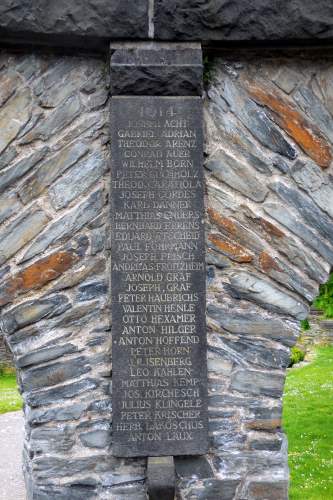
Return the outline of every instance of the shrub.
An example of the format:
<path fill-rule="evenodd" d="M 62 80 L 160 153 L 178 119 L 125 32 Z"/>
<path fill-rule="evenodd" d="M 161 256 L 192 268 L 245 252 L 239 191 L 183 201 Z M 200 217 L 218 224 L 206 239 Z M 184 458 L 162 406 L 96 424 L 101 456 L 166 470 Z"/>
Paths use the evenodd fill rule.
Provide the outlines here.
<path fill-rule="evenodd" d="M 314 301 L 314 304 L 317 309 L 323 311 L 324 317 L 328 319 L 333 318 L 333 272 L 327 282 L 327 283 L 320 286 L 320 292 L 318 296 Z"/>
<path fill-rule="evenodd" d="M 297 347 L 293 347 L 291 350 L 290 362 L 289 367 L 292 367 L 293 365 L 298 363 L 304 360 L 305 356 L 305 352 L 301 350 L 301 349 Z"/>
<path fill-rule="evenodd" d="M 0 377 L 3 376 L 15 375 L 15 368 L 14 368 L 9 365 L 4 363 L 0 363 Z"/>
<path fill-rule="evenodd" d="M 208 85 L 210 83 L 212 76 L 213 61 L 207 56 L 205 56 L 203 60 L 203 67 L 204 65 L 203 74 L 203 78 L 204 84 Z"/>
<path fill-rule="evenodd" d="M 310 330 L 310 325 L 308 319 L 304 319 L 306 320 L 301 320 L 301 327 L 302 331 L 306 331 Z"/>

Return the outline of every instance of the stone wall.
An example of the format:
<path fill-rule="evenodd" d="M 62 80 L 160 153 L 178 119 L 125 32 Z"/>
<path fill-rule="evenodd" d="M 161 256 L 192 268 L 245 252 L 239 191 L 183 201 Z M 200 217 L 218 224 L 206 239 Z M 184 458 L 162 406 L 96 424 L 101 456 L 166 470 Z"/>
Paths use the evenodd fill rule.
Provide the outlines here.
<path fill-rule="evenodd" d="M 206 142 L 207 273 L 210 452 L 206 457 L 177 459 L 178 498 L 193 500 L 287 498 L 287 444 L 281 428 L 281 399 L 289 352 L 299 333 L 299 320 L 307 317 L 309 304 L 318 291 L 318 283 L 326 281 L 333 261 L 333 191 L 331 183 L 333 93 L 329 83 L 332 77 L 332 61 L 298 55 L 293 57 L 220 57 L 214 62 L 205 99 Z M 106 61 L 90 58 L 0 53 L 0 283 L 1 327 L 14 353 L 25 404 L 26 431 L 24 456 L 29 498 L 41 500 L 96 498 L 144 500 L 146 496 L 146 460 L 118 459 L 112 456 L 111 326 L 109 304 L 108 192 L 109 188 L 108 78 Z"/>

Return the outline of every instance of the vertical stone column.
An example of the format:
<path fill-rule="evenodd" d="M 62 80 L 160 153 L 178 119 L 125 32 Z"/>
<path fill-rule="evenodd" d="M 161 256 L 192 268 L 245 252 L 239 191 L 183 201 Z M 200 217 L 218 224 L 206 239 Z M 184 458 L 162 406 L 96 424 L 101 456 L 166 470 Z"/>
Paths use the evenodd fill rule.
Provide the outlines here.
<path fill-rule="evenodd" d="M 111 87 L 113 95 L 111 109 L 111 151 L 112 163 L 111 200 L 112 308 L 113 324 L 113 455 L 120 457 L 191 455 L 207 453 L 208 447 L 205 303 L 205 281 L 203 179 L 202 57 L 200 46 L 195 45 L 137 44 L 115 47 L 111 56 Z"/>

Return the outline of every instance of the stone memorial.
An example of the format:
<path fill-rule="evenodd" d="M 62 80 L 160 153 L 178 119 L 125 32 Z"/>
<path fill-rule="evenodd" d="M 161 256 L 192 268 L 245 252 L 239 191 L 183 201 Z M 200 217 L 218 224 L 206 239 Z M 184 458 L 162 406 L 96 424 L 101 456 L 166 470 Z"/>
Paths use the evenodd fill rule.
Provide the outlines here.
<path fill-rule="evenodd" d="M 332 61 L 333 3 L 325 0 L 292 0 L 288 2 L 240 1 L 166 0 L 68 0 L 59 2 L 4 0 L 0 3 L 0 335 L 11 350 L 23 399 L 25 427 L 23 462 L 27 500 L 195 500 L 288 500 L 288 445 L 282 423 L 282 397 L 291 348 L 300 334 L 300 320 L 305 319 L 320 284 L 326 282 L 333 265 L 333 125 Z M 4 475 L 0 490 L 18 498 L 12 476 Z M 206 201 L 204 242 L 203 197 Z"/>
<path fill-rule="evenodd" d="M 111 190 L 111 223 L 113 350 L 113 427 L 114 455 L 123 457 L 198 454 L 207 452 L 207 408 L 205 302 L 205 272 L 204 251 L 202 141 L 202 105 L 200 97 L 113 97 L 111 108 L 112 171 Z"/>

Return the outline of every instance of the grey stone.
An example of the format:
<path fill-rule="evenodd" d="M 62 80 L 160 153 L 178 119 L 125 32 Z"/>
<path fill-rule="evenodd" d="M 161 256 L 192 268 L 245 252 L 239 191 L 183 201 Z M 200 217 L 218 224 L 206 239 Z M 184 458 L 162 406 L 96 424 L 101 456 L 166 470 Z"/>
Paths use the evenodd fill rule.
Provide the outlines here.
<path fill-rule="evenodd" d="M 0 265 L 1 265 L 14 255 L 38 234 L 42 231 L 47 224 L 49 220 L 48 216 L 41 210 L 35 209 L 37 210 L 32 209 L 24 212 L 1 231 L 0 232 Z"/>
<path fill-rule="evenodd" d="M 83 193 L 101 178 L 108 168 L 108 163 L 105 157 L 99 152 L 95 152 L 79 162 L 75 161 L 76 165 L 66 172 L 64 176 L 52 185 L 48 192 L 53 206 L 58 210 L 67 207 L 67 205 Z M 81 158 L 83 155 L 82 153 L 87 151 L 87 148 L 81 151 Z M 66 168 L 65 166 L 62 170 L 63 172 Z"/>
<path fill-rule="evenodd" d="M 287 346 L 293 346 L 298 336 L 298 332 L 287 326 L 285 322 L 279 319 L 267 318 L 261 318 L 257 313 L 249 312 L 240 313 L 232 310 L 230 308 L 218 307 L 213 304 L 209 304 L 207 308 L 208 316 L 212 318 L 224 329 L 234 334 L 240 335 L 244 335 L 252 337 L 267 337 L 282 343 Z"/>
<path fill-rule="evenodd" d="M 25 0 L 5 0 L 1 3 L 0 14 L 0 34 L 2 39 L 26 44 L 32 42 L 50 45 L 63 46 L 87 47 L 100 50 L 107 48 L 107 40 L 114 39 L 148 39 L 148 1 L 133 2 L 132 0 L 115 0 L 111 2 L 106 0 L 78 0 L 74 2 L 58 2 L 51 5 L 45 0 L 32 3 Z"/>
<path fill-rule="evenodd" d="M 0 279 L 1 279 L 8 274 L 10 270 L 10 266 L 2 266 L 2 268 L 0 270 Z"/>
<path fill-rule="evenodd" d="M 103 400 L 98 400 L 91 403 L 88 408 L 88 411 L 96 412 L 99 414 L 103 413 L 107 413 L 108 414 L 112 412 L 112 399 L 101 399 Z"/>
<path fill-rule="evenodd" d="M 53 62 L 47 72 L 44 73 L 39 84 L 38 90 L 34 90 L 38 95 L 39 104 L 44 108 L 53 108 L 59 106 L 59 104 L 68 98 L 79 89 L 87 85 L 87 79 L 89 72 L 89 62 L 87 61 L 83 62 L 81 58 L 67 57 L 60 58 L 54 58 Z M 97 72 L 99 68 L 95 64 L 95 71 Z"/>
<path fill-rule="evenodd" d="M 36 149 L 31 155 L 20 160 L 6 170 L 0 173 L 0 193 L 4 192 L 7 188 L 13 184 L 34 167 L 46 156 L 49 151 L 49 147 L 45 146 L 40 149 Z"/>
<path fill-rule="evenodd" d="M 222 452 L 227 451 L 239 450 L 239 448 L 244 448 L 246 440 L 246 435 L 241 432 L 239 426 L 234 422 L 229 420 L 225 421 L 221 420 L 217 420 L 215 421 L 211 419 L 210 422 L 210 436 L 211 450 L 218 454 Z"/>
<path fill-rule="evenodd" d="M 23 128 L 30 118 L 31 108 L 31 94 L 29 88 L 23 88 L 6 103 L 0 110 L 0 128 L 2 131 L 0 138 L 0 155 L 16 137 L 22 128 Z"/>
<path fill-rule="evenodd" d="M 265 308 L 285 314 L 291 315 L 297 319 L 301 320 L 306 318 L 308 314 L 308 307 L 304 302 L 281 290 L 272 284 L 267 280 L 246 272 L 236 272 L 231 274 L 230 279 L 230 283 L 231 291 L 236 297 L 256 302 Z"/>
<path fill-rule="evenodd" d="M 229 259 L 226 257 L 216 252 L 214 252 L 212 248 L 206 250 L 206 263 L 217 267 L 223 269 L 230 267 L 231 263 Z"/>
<path fill-rule="evenodd" d="M 92 448 L 100 448 L 100 449 L 108 447 L 111 443 L 111 423 L 108 421 L 93 421 L 86 424 L 81 424 L 78 426 L 79 436 L 81 442 L 85 447 Z"/>
<path fill-rule="evenodd" d="M 103 225 L 103 227 L 94 229 L 91 232 L 91 255 L 95 255 L 101 252 L 105 248 L 106 240 L 106 229 Z"/>
<path fill-rule="evenodd" d="M 74 124 L 63 131 L 61 137 L 53 146 L 52 151 L 58 151 L 62 149 L 72 142 L 76 140 L 81 140 L 91 144 L 97 138 L 102 135 L 105 125 L 105 116 L 101 113 L 95 113 L 97 114 L 82 115 L 85 119 L 80 119 Z"/>
<path fill-rule="evenodd" d="M 39 108 L 35 107 L 32 110 L 32 115 L 30 119 L 23 128 L 22 128 L 17 137 L 17 139 L 21 139 L 22 138 L 35 127 L 36 127 L 39 122 L 43 119 L 45 115 L 44 112 L 39 110 Z"/>
<path fill-rule="evenodd" d="M 74 95 L 69 97 L 66 101 L 62 103 L 47 116 L 42 120 L 29 132 L 21 139 L 21 144 L 28 144 L 34 141 L 39 140 L 47 141 L 51 137 L 62 130 L 69 125 L 79 116 L 82 111 L 82 104 L 79 95 Z"/>
<path fill-rule="evenodd" d="M 298 84 L 300 79 L 298 71 L 292 67 L 287 67 L 284 64 L 277 72 L 275 76 L 272 79 L 275 84 L 285 92 L 289 94 L 293 91 Z"/>
<path fill-rule="evenodd" d="M 106 296 L 108 289 L 108 285 L 104 280 L 100 281 L 88 283 L 81 286 L 80 285 L 78 293 L 76 296 L 76 300 L 79 302 L 93 300 L 101 296 Z"/>
<path fill-rule="evenodd" d="M 267 372 L 239 369 L 233 373 L 230 389 L 235 391 L 242 392 L 249 394 L 262 395 L 269 396 L 275 398 L 281 397 L 283 390 L 285 376 L 279 373 L 274 373 L 273 371 Z"/>
<path fill-rule="evenodd" d="M 333 220 L 321 210 L 318 207 L 314 202 L 300 191 L 286 185 L 281 182 L 272 182 L 269 186 L 282 200 L 297 210 L 307 223 L 319 232 L 323 237 L 329 241 L 333 241 Z"/>
<path fill-rule="evenodd" d="M 233 157 L 221 149 L 210 158 L 206 164 L 206 166 L 213 174 L 216 178 L 227 184 L 251 199 L 257 202 L 262 202 L 268 194 L 268 189 L 263 184 L 255 175 L 252 169 L 247 164 L 242 162 L 237 158 Z"/>
<path fill-rule="evenodd" d="M 109 490 L 109 494 L 108 498 L 111 500 L 119 500 L 121 497 L 125 500 L 146 500 L 147 496 L 146 485 L 141 482 L 136 482 L 138 483 L 126 484 L 118 486 L 114 486 Z"/>
<path fill-rule="evenodd" d="M 25 391 L 37 389 L 59 384 L 63 383 L 71 379 L 78 377 L 91 371 L 91 367 L 88 365 L 85 357 L 81 356 L 82 357 L 75 358 L 68 361 L 63 361 L 47 365 L 43 367 L 24 370 L 21 376 L 22 386 Z"/>
<path fill-rule="evenodd" d="M 68 425 L 58 425 L 55 427 L 49 428 L 44 426 L 40 428 L 32 429 L 30 438 L 31 440 L 31 449 L 38 454 L 43 453 L 62 453 L 70 450 L 75 443 L 74 426 Z"/>
<path fill-rule="evenodd" d="M 76 474 L 81 473 L 104 472 L 110 468 L 113 459 L 104 455 L 95 455 L 83 457 L 78 457 L 70 459 L 66 458 L 49 456 L 45 456 L 39 457 L 34 460 L 34 469 L 36 473 L 36 478 L 40 480 L 61 477 L 70 477 Z"/>
<path fill-rule="evenodd" d="M 290 159 L 295 159 L 297 154 L 293 147 L 283 136 L 278 127 L 275 126 L 263 109 L 258 106 L 248 97 L 244 91 L 240 89 L 230 77 L 224 76 L 224 89 L 221 89 L 223 96 L 230 106 L 232 111 L 249 131 L 260 143 L 274 152 L 282 155 Z"/>
<path fill-rule="evenodd" d="M 88 485 L 63 487 L 58 487 L 49 485 L 47 486 L 34 487 L 32 497 L 35 500 L 55 500 L 81 500 L 83 499 L 92 500 L 96 499 L 97 494 L 96 489 L 92 486 Z"/>
<path fill-rule="evenodd" d="M 60 406 L 60 407 L 47 410 L 41 409 L 43 410 L 27 409 L 27 419 L 30 425 L 38 425 L 43 423 L 54 422 L 61 422 L 71 420 L 78 420 L 86 409 L 87 404 L 79 402 L 66 406 Z"/>
<path fill-rule="evenodd" d="M 16 90 L 21 86 L 23 82 L 19 77 L 18 73 L 9 69 L 1 73 L 0 74 L 0 107 L 3 107 L 6 102 L 13 96 Z"/>
<path fill-rule="evenodd" d="M 264 210 L 273 218 L 289 229 L 309 246 L 317 252 L 323 257 L 332 265 L 333 263 L 333 249 L 305 224 L 294 215 L 285 205 L 281 205 L 278 203 L 265 203 L 263 206 Z"/>
<path fill-rule="evenodd" d="M 77 352 L 78 348 L 72 344 L 68 343 L 70 344 L 59 345 L 51 347 L 47 347 L 39 349 L 34 350 L 34 351 L 16 358 L 16 365 L 21 368 L 31 365 L 37 364 L 56 359 L 67 354 L 71 354 Z"/>
<path fill-rule="evenodd" d="M 88 391 L 91 391 L 97 388 L 99 384 L 96 380 L 90 378 L 86 378 L 77 382 L 72 382 L 66 385 L 42 391 L 36 391 L 30 392 L 25 395 L 25 399 L 27 403 L 32 407 L 36 407 L 43 406 L 54 403 L 60 401 L 73 398 L 73 397 L 84 393 Z"/>
<path fill-rule="evenodd" d="M 277 228 L 273 228 L 267 227 L 267 220 L 260 217 L 259 218 L 251 211 L 247 210 L 245 214 L 249 221 L 254 220 L 256 224 L 251 224 L 254 231 L 258 234 L 262 235 L 264 234 L 277 250 L 282 254 L 297 268 L 302 271 L 316 282 L 325 283 L 328 278 L 328 272 L 327 265 L 312 255 L 312 254 L 307 247 L 303 245 L 299 245 L 298 241 Z"/>
<path fill-rule="evenodd" d="M 171 44 L 148 43 L 128 44 L 124 47 L 111 44 L 111 50 L 114 49 L 111 58 L 111 95 L 146 95 L 175 96 L 202 95 L 202 53 L 199 45 L 185 46 L 179 45 L 175 47 Z"/>
<path fill-rule="evenodd" d="M 223 344 L 227 346 L 230 349 L 237 352 L 245 360 L 250 364 L 265 368 L 275 368 L 280 369 L 288 367 L 290 360 L 289 350 L 278 347 L 280 346 L 273 345 L 269 342 L 265 340 L 261 340 L 257 339 L 253 340 L 248 338 L 244 338 L 237 339 L 223 338 Z"/>
<path fill-rule="evenodd" d="M 190 500 L 194 498 L 198 500 L 232 500 L 235 496 L 237 488 L 240 483 L 240 479 L 205 479 L 200 487 L 196 487 L 194 486 L 189 489 L 188 493 L 185 493 L 184 500 Z"/>
<path fill-rule="evenodd" d="M 73 165 L 77 163 L 79 159 L 83 157 L 88 152 L 88 148 L 85 144 L 78 142 L 73 145 L 72 144 L 57 153 L 41 163 L 25 181 L 20 185 L 19 192 L 20 197 L 24 204 L 27 204 L 43 192 L 46 187 L 48 186 L 64 172 Z"/>
<path fill-rule="evenodd" d="M 63 240 L 67 239 L 77 232 L 88 222 L 98 216 L 104 204 L 104 196 L 102 191 L 96 191 L 85 200 L 75 207 L 69 212 L 65 213 L 62 217 L 54 222 L 43 232 L 40 235 L 28 249 L 21 260 L 23 262 L 46 250 L 51 245 Z"/>
<path fill-rule="evenodd" d="M 243 126 L 240 126 L 236 119 L 231 113 L 226 113 L 230 110 L 225 100 L 221 98 L 220 91 L 212 83 L 208 91 L 208 94 L 211 100 L 208 109 L 209 115 L 213 117 L 216 126 L 228 143 L 228 145 L 233 151 L 235 156 L 240 156 L 240 154 L 245 158 L 248 164 L 264 175 L 271 175 L 272 171 L 270 164 L 270 158 L 265 156 L 262 151 L 258 149 L 255 139 L 247 133 L 247 129 Z"/>
<path fill-rule="evenodd" d="M 324 105 L 312 91 L 310 88 L 302 85 L 298 87 L 296 91 L 293 95 L 294 99 L 301 109 L 309 116 L 311 120 L 324 134 L 332 143 L 333 141 L 333 123 L 332 116 Z"/>
<path fill-rule="evenodd" d="M 100 315 L 100 304 L 96 301 L 83 305 L 74 305 L 72 309 L 66 312 L 58 319 L 56 319 L 52 325 L 53 328 L 57 328 L 75 326 L 79 326 L 86 325 L 91 318 L 96 317 Z"/>
<path fill-rule="evenodd" d="M 270 277 L 275 281 L 283 285 L 290 290 L 297 293 L 306 299 L 310 301 L 317 295 L 318 289 L 317 285 L 314 285 L 311 281 L 304 277 L 293 268 L 288 265 L 278 257 L 274 259 L 275 266 L 268 266 L 265 270 L 266 274 Z"/>
<path fill-rule="evenodd" d="M 251 433 L 248 439 L 248 443 L 249 449 L 257 450 L 278 451 L 281 449 L 282 444 L 283 440 L 281 435 L 277 434 L 278 435 L 272 435 L 267 433 L 261 432 L 255 432 Z"/>
<path fill-rule="evenodd" d="M 288 487 L 289 483 L 287 478 L 285 479 L 275 480 L 263 478 L 255 478 L 249 481 L 248 487 L 246 493 L 251 499 L 256 500 L 260 500 L 264 498 L 268 498 L 271 500 L 280 500 L 288 497 Z"/>
<path fill-rule="evenodd" d="M 29 325 L 46 318 L 50 318 L 61 314 L 71 307 L 67 297 L 63 295 L 55 295 L 50 297 L 26 302 L 14 307 L 7 312 L 3 314 L 0 320 L 0 328 L 2 332 L 10 335 L 19 329 L 27 325 Z"/>
<path fill-rule="evenodd" d="M 185 8 L 183 0 L 155 0 L 155 37 L 164 40 L 201 40 L 206 43 L 217 41 L 245 41 L 260 40 L 265 41 L 279 40 L 330 39 L 333 35 L 333 11 L 331 3 L 324 0 L 319 0 L 314 9 L 312 0 L 291 0 L 284 4 L 276 3 L 269 3 L 258 0 L 250 3 L 237 0 L 218 0 L 209 3 L 199 0 L 188 0 Z"/>
<path fill-rule="evenodd" d="M 254 474 L 258 474 L 263 475 L 267 472 L 271 476 L 276 473 L 280 475 L 282 471 L 284 472 L 282 465 L 286 457 L 283 453 L 255 451 L 256 450 L 244 450 L 244 448 L 240 454 L 239 450 L 220 452 L 218 457 L 213 457 L 213 463 L 220 474 L 231 477 L 236 473 L 238 477 L 242 477 L 245 474 L 249 475 Z M 288 496 L 282 496 L 279 500 L 285 500 Z M 260 496 L 259 498 L 255 500 L 261 500 Z"/>
<path fill-rule="evenodd" d="M 17 151 L 15 147 L 12 145 L 8 147 L 7 147 L 5 151 L 0 155 L 0 170 L 8 166 L 17 155 Z"/>
<path fill-rule="evenodd" d="M 111 435 L 110 431 L 102 430 L 96 430 L 89 432 L 85 433 L 81 433 L 79 436 L 82 443 L 85 447 L 94 448 L 104 448 L 108 447 L 111 443 Z"/>
<path fill-rule="evenodd" d="M 16 70 L 26 81 L 31 82 L 33 78 L 37 78 L 41 74 L 42 68 L 42 61 L 39 56 L 35 53 L 30 53 L 28 54 L 26 53 L 17 59 L 17 64 L 15 68 Z"/>
<path fill-rule="evenodd" d="M 177 476 L 183 479 L 186 478 L 192 478 L 194 476 L 199 479 L 203 479 L 207 478 L 214 477 L 214 472 L 209 462 L 206 457 L 202 456 L 195 457 L 175 457 L 175 467 Z"/>
<path fill-rule="evenodd" d="M 333 218 L 333 191 L 331 178 L 325 173 L 314 163 L 309 161 L 309 162 L 304 163 L 297 161 L 291 170 L 291 174 L 293 178 L 300 187 L 302 189 L 307 192 L 307 193 L 317 205 L 331 217 Z"/>
<path fill-rule="evenodd" d="M 99 110 L 104 107 L 109 97 L 109 91 L 105 89 L 103 89 L 98 91 L 93 94 L 88 95 L 88 96 L 85 101 L 85 106 L 88 111 L 94 111 Z"/>
<path fill-rule="evenodd" d="M 286 161 L 284 161 L 281 157 L 277 156 L 273 158 L 273 166 L 277 168 L 281 172 L 284 174 L 288 173 L 290 169 L 290 168 Z"/>
<path fill-rule="evenodd" d="M 0 198 L 0 223 L 1 223 L 12 215 L 20 211 L 22 205 L 19 200 L 16 194 L 14 193 L 10 193 L 8 194 L 3 194 Z"/>

